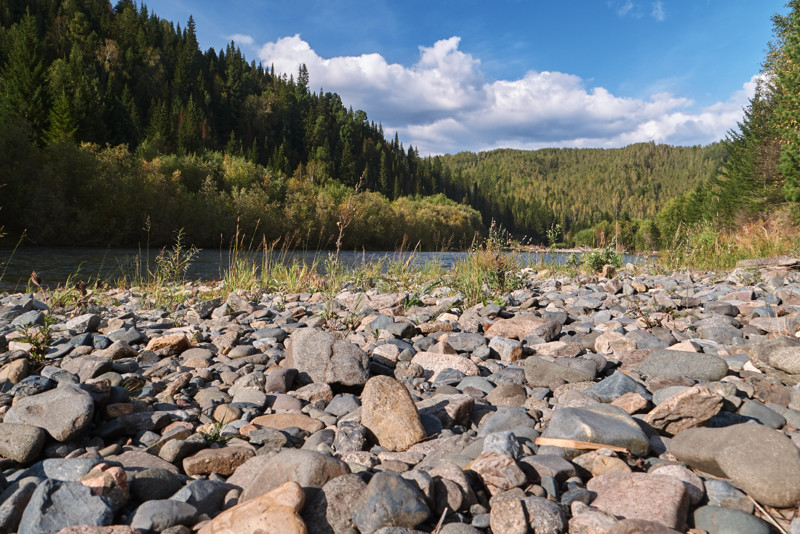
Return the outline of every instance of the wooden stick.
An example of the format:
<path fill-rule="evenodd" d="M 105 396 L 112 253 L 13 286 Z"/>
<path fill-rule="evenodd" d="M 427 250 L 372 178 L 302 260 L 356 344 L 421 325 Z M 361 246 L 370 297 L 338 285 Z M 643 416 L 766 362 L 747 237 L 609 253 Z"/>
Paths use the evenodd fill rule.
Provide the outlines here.
<path fill-rule="evenodd" d="M 566 439 L 540 437 L 535 439 L 534 444 L 542 446 L 553 446 L 565 448 L 594 450 L 603 449 L 609 449 L 615 452 L 626 454 L 631 454 L 627 449 L 622 447 L 604 444 Z"/>
<path fill-rule="evenodd" d="M 440 531 L 444 520 L 448 511 L 449 510 L 446 506 L 433 532 L 435 534 L 439 534 Z"/>
<path fill-rule="evenodd" d="M 767 520 L 781 532 L 781 534 L 788 534 L 787 532 L 769 512 L 749 495 L 746 495 L 758 509 L 765 516 Z"/>

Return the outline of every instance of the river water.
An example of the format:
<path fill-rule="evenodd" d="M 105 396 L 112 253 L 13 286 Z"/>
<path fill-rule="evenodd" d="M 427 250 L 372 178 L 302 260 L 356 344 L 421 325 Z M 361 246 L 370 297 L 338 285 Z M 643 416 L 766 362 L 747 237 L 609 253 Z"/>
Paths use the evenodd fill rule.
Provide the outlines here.
<path fill-rule="evenodd" d="M 86 281 L 100 279 L 113 281 L 126 277 L 130 280 L 136 272 L 136 264 L 145 274 L 148 261 L 151 270 L 155 268 L 155 259 L 160 250 L 117 249 L 37 247 L 27 247 L 14 250 L 0 249 L 0 291 L 21 291 L 26 287 L 32 270 L 37 271 L 46 286 L 54 287 L 65 282 L 69 279 Z M 409 259 L 413 263 L 440 262 L 446 269 L 467 256 L 467 252 L 406 252 L 369 251 L 365 252 L 341 252 L 340 261 L 346 266 L 351 267 L 375 261 L 405 261 Z M 192 280 L 204 279 L 209 280 L 222 278 L 230 262 L 230 251 L 205 249 L 199 251 L 189 267 L 186 278 Z M 332 253 L 326 251 L 273 252 L 273 260 L 286 262 L 303 261 L 310 264 L 316 260 L 322 263 Z M 535 265 L 540 262 L 541 252 L 515 252 L 522 265 Z M 545 263 L 565 263 L 571 254 L 563 252 L 546 253 L 543 259 Z M 641 263 L 647 258 L 637 255 L 625 255 L 624 262 Z M 262 264 L 263 251 L 248 253 L 249 258 L 257 264 Z"/>

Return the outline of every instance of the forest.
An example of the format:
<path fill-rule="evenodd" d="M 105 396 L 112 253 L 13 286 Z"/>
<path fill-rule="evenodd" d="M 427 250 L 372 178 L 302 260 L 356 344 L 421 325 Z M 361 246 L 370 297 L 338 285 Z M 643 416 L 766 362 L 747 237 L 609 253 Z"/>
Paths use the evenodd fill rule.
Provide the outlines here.
<path fill-rule="evenodd" d="M 346 108 L 338 94 L 310 89 L 305 65 L 295 73 L 280 73 L 246 58 L 233 42 L 223 50 L 200 50 L 192 17 L 182 27 L 129 0 L 112 4 L 106 0 L 0 0 L 0 228 L 4 228 L 6 245 L 17 243 L 23 235 L 25 244 L 113 246 L 170 243 L 179 229 L 196 246 L 226 246 L 237 232 L 266 243 L 282 239 L 287 246 L 310 248 L 393 249 L 405 242 L 426 249 L 466 248 L 495 221 L 525 243 L 600 246 L 616 238 L 629 249 L 657 249 L 680 223 L 709 212 L 703 205 L 737 182 L 733 172 L 759 129 L 775 130 L 765 117 L 776 107 L 774 93 L 765 85 L 753 101 L 741 129 L 723 142 L 704 147 L 680 147 L 643 143 L 619 149 L 548 149 L 533 151 L 504 150 L 424 157 L 358 109 Z M 723 195 L 731 213 L 768 204 L 784 192 L 776 170 L 755 198 Z M 780 153 L 780 140 L 765 141 L 759 165 Z"/>

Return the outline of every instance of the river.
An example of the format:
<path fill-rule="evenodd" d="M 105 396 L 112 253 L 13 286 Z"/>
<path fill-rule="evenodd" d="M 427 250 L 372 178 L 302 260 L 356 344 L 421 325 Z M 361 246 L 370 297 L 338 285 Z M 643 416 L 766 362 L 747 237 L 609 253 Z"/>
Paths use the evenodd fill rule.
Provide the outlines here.
<path fill-rule="evenodd" d="M 29 247 L 15 249 L 0 249 L 0 291 L 21 291 L 26 287 L 32 270 L 37 271 L 46 286 L 54 287 L 70 279 L 87 281 L 99 279 L 114 281 L 126 276 L 130 280 L 135 273 L 137 261 L 143 270 L 149 261 L 150 270 L 154 268 L 159 249 L 144 250 L 132 249 Z M 349 267 L 376 261 L 406 261 L 410 256 L 413 263 L 438 262 L 448 268 L 467 256 L 467 252 L 406 252 L 368 251 L 364 252 L 342 252 L 339 260 Z M 222 278 L 230 262 L 229 250 L 204 249 L 199 251 L 189 267 L 186 278 L 192 280 Z M 272 253 L 275 260 L 288 262 L 299 261 L 310 263 L 316 260 L 321 262 L 333 253 L 326 251 L 283 251 Z M 539 264 L 541 252 L 515 252 L 523 266 Z M 543 259 L 545 263 L 564 263 L 569 260 L 570 252 L 546 252 Z M 646 257 L 638 255 L 625 255 L 624 262 L 643 263 Z M 264 259 L 261 251 L 248 253 L 249 258 L 258 264 Z"/>

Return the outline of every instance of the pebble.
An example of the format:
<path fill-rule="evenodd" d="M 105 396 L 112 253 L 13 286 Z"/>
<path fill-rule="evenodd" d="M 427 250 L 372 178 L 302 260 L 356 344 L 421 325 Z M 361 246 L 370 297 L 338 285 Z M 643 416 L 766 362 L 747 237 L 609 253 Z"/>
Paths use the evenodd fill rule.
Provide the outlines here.
<path fill-rule="evenodd" d="M 186 285 L 192 300 L 169 312 L 147 309 L 138 290 L 97 292 L 87 309 L 49 309 L 36 295 L 0 294 L 0 454 L 4 468 L 0 483 L 0 530 L 13 532 L 116 532 L 223 533 L 245 531 L 431 533 L 441 518 L 440 534 L 605 532 L 684 532 L 688 524 L 710 532 L 769 532 L 749 498 L 768 508 L 791 509 L 800 501 L 800 455 L 797 434 L 800 341 L 796 340 L 799 273 L 763 271 L 765 283 L 704 273 L 657 275 L 621 270 L 600 281 L 584 276 L 537 277 L 535 271 L 521 272 L 522 285 L 491 304 L 464 307 L 463 296 L 441 287 L 415 297 L 418 305 L 405 310 L 406 293 L 382 293 L 353 284 L 338 295 L 233 293 L 225 299 L 206 297 L 197 284 Z M 46 313 L 54 320 L 47 366 L 36 366 L 10 334 L 19 324 L 43 324 Z M 593 442 L 588 450 L 536 444 L 540 437 Z M 772 513 L 787 531 L 789 514 Z M 342 321 L 324 319 L 331 305 Z M 603 445 L 625 447 L 631 455 L 604 449 Z M 662 313 L 667 306 L 680 311 L 675 316 Z"/>

